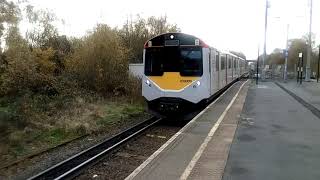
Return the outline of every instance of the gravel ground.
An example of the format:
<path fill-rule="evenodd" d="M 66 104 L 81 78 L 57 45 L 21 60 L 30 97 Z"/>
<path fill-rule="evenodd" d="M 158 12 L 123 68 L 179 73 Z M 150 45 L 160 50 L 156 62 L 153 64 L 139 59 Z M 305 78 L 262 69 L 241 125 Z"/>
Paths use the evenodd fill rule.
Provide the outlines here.
<path fill-rule="evenodd" d="M 123 179 L 126 177 L 137 167 L 152 154 L 186 124 L 187 121 L 174 122 L 166 121 L 148 130 L 139 136 L 131 140 L 120 147 L 110 155 L 92 167 L 85 171 L 79 176 L 75 179 L 110 179 L 114 180 Z"/>
<path fill-rule="evenodd" d="M 118 133 L 127 128 L 131 127 L 136 124 L 145 120 L 152 116 L 148 115 L 141 115 L 141 116 L 133 118 L 129 121 L 123 122 L 116 124 L 111 128 L 108 129 L 105 133 L 89 135 L 82 139 L 76 140 L 64 146 L 53 149 L 40 155 L 27 160 L 23 161 L 18 164 L 11 167 L 0 170 L 0 179 L 25 179 L 32 176 L 45 169 L 83 150 L 109 137 Z"/>

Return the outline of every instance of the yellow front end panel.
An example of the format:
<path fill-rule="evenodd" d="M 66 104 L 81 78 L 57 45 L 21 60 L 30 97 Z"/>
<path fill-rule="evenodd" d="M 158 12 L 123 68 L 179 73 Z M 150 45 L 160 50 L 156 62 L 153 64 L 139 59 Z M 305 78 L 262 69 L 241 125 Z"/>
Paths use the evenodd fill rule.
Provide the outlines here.
<path fill-rule="evenodd" d="M 149 76 L 147 77 L 151 80 L 162 89 L 167 90 L 181 90 L 191 84 L 195 81 L 199 79 L 200 77 L 185 76 L 181 76 L 179 72 L 164 72 L 162 76 Z"/>

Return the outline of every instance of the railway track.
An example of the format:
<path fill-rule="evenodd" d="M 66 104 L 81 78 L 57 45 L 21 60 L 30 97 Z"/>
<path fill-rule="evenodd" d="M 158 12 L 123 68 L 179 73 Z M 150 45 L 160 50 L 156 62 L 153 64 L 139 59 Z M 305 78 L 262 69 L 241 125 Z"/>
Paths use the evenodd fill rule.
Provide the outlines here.
<path fill-rule="evenodd" d="M 161 118 L 153 117 L 114 136 L 81 152 L 53 166 L 27 179 L 29 180 L 48 179 L 71 179 L 78 176 L 80 174 L 86 169 L 95 164 L 105 157 L 105 156 L 124 143 L 148 129 L 156 124 L 162 120 Z M 232 83 L 227 86 L 219 91 L 214 98 L 210 100 L 210 102 L 218 97 L 234 83 Z M 193 113 L 191 113 L 189 118 L 191 119 L 201 111 L 196 111 Z"/>
<path fill-rule="evenodd" d="M 48 179 L 71 179 L 75 177 L 80 174 L 83 170 L 96 163 L 100 160 L 107 154 L 113 150 L 120 145 L 132 138 L 138 135 L 142 132 L 151 127 L 157 123 L 161 121 L 161 118 L 153 117 L 114 136 L 79 153 L 51 167 L 29 178 L 29 180 Z"/>

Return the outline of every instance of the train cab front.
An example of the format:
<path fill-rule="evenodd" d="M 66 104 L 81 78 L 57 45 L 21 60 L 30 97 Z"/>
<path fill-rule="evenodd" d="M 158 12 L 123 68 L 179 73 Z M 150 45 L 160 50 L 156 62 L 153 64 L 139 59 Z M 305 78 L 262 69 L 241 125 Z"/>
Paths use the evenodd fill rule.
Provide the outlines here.
<path fill-rule="evenodd" d="M 204 76 L 203 68 L 204 64 L 203 59 L 207 59 L 206 46 L 200 39 L 193 36 L 180 33 L 169 33 L 160 35 L 146 42 L 144 50 L 144 75 L 142 81 L 142 94 L 145 98 L 151 111 L 166 116 L 170 115 L 180 114 L 195 108 L 200 101 L 208 97 L 208 85 L 206 76 Z"/>

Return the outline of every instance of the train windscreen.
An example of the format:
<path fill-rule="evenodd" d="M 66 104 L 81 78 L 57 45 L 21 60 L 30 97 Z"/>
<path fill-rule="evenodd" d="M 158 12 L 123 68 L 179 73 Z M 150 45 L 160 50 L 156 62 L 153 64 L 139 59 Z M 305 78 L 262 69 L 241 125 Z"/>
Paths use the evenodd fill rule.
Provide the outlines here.
<path fill-rule="evenodd" d="M 202 61 L 202 47 L 190 47 L 174 46 L 170 47 L 169 45 L 165 47 L 155 47 L 147 48 L 145 54 L 145 75 L 150 76 L 161 76 L 165 72 L 180 72 L 181 76 L 201 76 L 203 72 Z"/>

